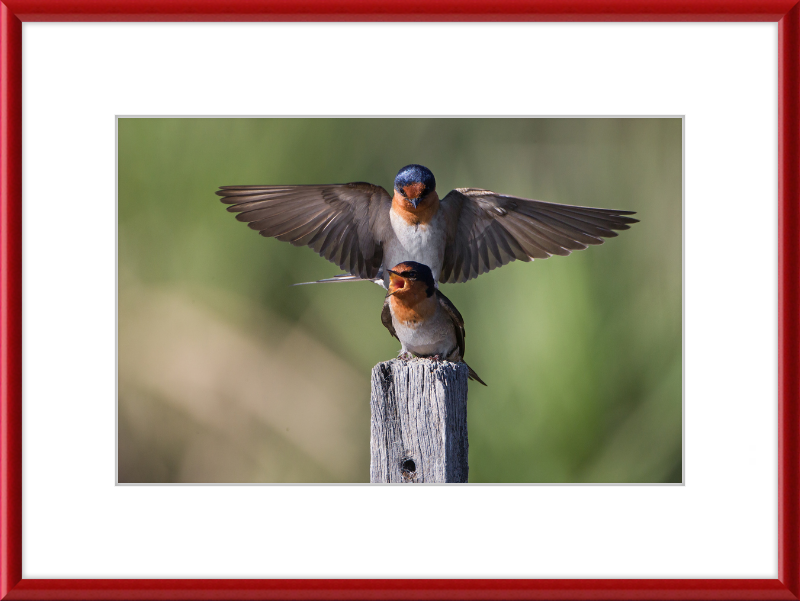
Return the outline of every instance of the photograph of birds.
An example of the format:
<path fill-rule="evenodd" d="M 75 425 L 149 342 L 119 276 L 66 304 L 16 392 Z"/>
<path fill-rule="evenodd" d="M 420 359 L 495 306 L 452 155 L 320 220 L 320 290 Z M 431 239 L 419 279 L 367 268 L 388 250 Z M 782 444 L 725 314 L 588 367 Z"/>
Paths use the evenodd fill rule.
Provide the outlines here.
<path fill-rule="evenodd" d="M 345 117 L 139 118 L 118 118 L 118 470 L 120 482 L 246 482 L 269 483 L 370 482 L 374 369 L 392 369 L 390 398 L 408 382 L 427 395 L 433 374 L 457 374 L 459 394 L 469 392 L 469 482 L 482 483 L 677 483 L 683 479 L 683 121 L 674 117 L 353 118 Z"/>
<path fill-rule="evenodd" d="M 371 280 L 388 290 L 382 314 L 382 323 L 402 344 L 401 354 L 457 361 L 464 360 L 464 322 L 462 316 L 445 295 L 438 291 L 438 283 L 463 282 L 515 260 L 528 261 L 572 253 L 600 243 L 636 222 L 631 211 L 561 205 L 499 194 L 488 190 L 473 188 L 454 189 L 441 199 L 437 194 L 435 177 L 429 168 L 413 163 L 402 168 L 395 177 L 392 197 L 380 186 L 362 182 L 327 185 L 224 186 L 216 192 L 236 217 L 264 236 L 286 241 L 296 246 L 308 246 L 347 272 L 309 284 Z M 485 384 L 470 367 L 470 378 Z"/>

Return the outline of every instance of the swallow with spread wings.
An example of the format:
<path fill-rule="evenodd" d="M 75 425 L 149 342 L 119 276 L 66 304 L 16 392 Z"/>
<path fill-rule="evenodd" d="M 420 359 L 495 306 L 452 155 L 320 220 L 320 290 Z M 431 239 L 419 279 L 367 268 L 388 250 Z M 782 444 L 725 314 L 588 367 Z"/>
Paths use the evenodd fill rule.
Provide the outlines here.
<path fill-rule="evenodd" d="M 341 275 L 312 283 L 371 280 L 388 289 L 390 281 L 389 268 L 402 262 L 413 261 L 429 266 L 436 284 L 464 282 L 515 260 L 528 261 L 569 254 L 603 242 L 636 222 L 630 211 L 566 205 L 516 197 L 476 188 L 458 188 L 439 198 L 433 173 L 424 166 L 413 164 L 402 168 L 395 178 L 393 196 L 380 186 L 362 182 L 318 185 L 269 185 L 223 186 L 216 193 L 236 217 L 264 236 L 286 241 L 296 246 L 308 246 L 347 272 Z"/>

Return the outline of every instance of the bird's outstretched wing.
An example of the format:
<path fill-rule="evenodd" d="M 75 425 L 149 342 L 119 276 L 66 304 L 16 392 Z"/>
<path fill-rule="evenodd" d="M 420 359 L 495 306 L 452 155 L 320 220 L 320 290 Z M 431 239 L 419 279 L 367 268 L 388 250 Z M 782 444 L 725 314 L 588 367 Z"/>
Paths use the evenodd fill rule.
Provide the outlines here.
<path fill-rule="evenodd" d="M 266 236 L 289 242 L 296 246 L 308 246 L 349 273 L 368 279 L 374 279 L 383 261 L 382 241 L 385 228 L 390 226 L 389 213 L 392 199 L 384 188 L 364 182 L 356 182 L 339 185 L 245 186 L 223 186 L 216 192 L 228 206 L 228 211 L 239 214 L 235 217 Z"/>
<path fill-rule="evenodd" d="M 397 336 L 396 331 L 393 325 L 390 306 L 390 297 L 387 295 L 385 299 L 381 315 L 381 320 L 384 326 L 385 326 L 392 336 L 399 339 Z"/>
<path fill-rule="evenodd" d="M 553 255 L 569 255 L 572 251 L 584 249 L 589 245 L 603 244 L 603 238 L 618 236 L 614 230 L 624 230 L 639 220 L 627 216 L 635 212 L 564 205 L 503 195 L 482 189 L 464 188 L 451 191 L 441 202 L 448 228 L 447 244 L 440 279 L 444 283 L 463 282 L 515 260 L 527 261 L 547 258 Z"/>

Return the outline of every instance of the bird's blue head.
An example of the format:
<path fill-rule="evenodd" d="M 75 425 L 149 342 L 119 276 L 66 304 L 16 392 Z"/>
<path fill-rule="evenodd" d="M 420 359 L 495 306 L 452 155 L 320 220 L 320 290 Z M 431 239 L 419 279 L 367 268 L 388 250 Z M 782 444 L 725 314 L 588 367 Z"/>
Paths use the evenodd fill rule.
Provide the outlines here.
<path fill-rule="evenodd" d="M 429 297 L 435 292 L 435 282 L 430 268 L 426 265 L 412 261 L 405 261 L 388 270 L 390 275 L 390 282 L 389 291 L 391 296 L 400 292 L 416 289 L 421 290 L 425 290 L 426 296 Z"/>
<path fill-rule="evenodd" d="M 415 164 L 411 164 L 402 168 L 398 173 L 395 179 L 394 188 L 416 208 L 423 197 L 436 189 L 436 183 L 433 173 L 427 168 L 423 166 Z"/>

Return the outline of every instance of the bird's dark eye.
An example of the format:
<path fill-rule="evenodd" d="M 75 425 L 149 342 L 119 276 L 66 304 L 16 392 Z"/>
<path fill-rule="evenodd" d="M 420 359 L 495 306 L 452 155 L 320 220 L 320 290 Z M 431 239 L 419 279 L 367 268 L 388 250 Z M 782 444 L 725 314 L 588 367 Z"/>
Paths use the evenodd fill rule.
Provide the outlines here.
<path fill-rule="evenodd" d="M 418 278 L 418 273 L 415 271 L 411 271 L 409 274 L 409 278 L 415 280 Z"/>
<path fill-rule="evenodd" d="M 409 271 L 405 271 L 401 273 L 401 276 L 405 278 L 411 278 L 413 272 Z"/>

